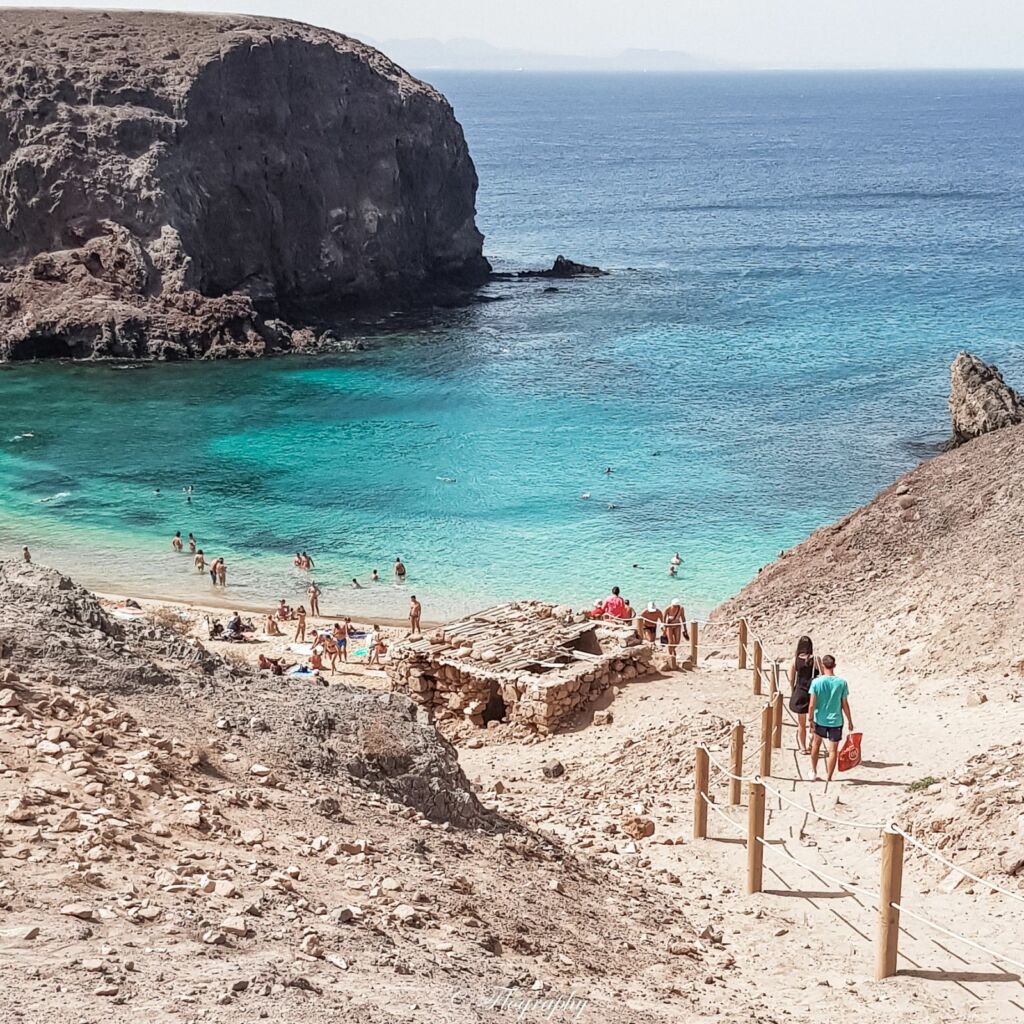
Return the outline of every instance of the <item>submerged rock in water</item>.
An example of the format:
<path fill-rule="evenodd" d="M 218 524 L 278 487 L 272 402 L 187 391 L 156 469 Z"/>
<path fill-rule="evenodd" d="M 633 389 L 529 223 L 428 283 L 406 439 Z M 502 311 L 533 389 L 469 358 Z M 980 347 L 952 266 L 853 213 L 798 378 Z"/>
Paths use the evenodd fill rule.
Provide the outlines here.
<path fill-rule="evenodd" d="M 583 276 L 608 276 L 608 272 L 598 267 L 575 262 L 558 254 L 551 268 L 543 270 L 520 271 L 517 276 L 523 278 L 549 278 L 566 279 Z"/>
<path fill-rule="evenodd" d="M 179 358 L 247 355 L 309 347 L 309 338 L 271 319 L 314 304 L 321 312 L 378 300 L 416 301 L 482 283 L 490 271 L 473 217 L 477 177 L 460 127 L 444 97 L 370 47 L 340 34 L 278 19 L 137 12 L 6 11 L 0 32 L 0 360 L 45 357 Z"/>
<path fill-rule="evenodd" d="M 959 352 L 951 367 L 951 392 L 949 402 L 953 433 L 947 447 L 955 447 L 983 434 L 1007 427 L 1024 423 L 1024 399 L 1012 388 L 1007 385 L 998 369 L 968 352 Z"/>

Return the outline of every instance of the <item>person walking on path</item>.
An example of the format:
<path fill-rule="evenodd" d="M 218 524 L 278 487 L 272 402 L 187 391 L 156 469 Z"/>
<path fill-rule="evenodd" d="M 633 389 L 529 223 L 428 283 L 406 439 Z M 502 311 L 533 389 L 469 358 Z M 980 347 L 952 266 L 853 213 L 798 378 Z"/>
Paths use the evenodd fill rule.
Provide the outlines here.
<path fill-rule="evenodd" d="M 789 670 L 789 679 L 791 690 L 790 709 L 798 718 L 798 742 L 800 751 L 805 754 L 810 754 L 807 738 L 807 718 L 810 701 L 810 690 L 813 680 L 819 674 L 814 657 L 812 640 L 806 635 L 799 638 L 793 662 Z"/>
<path fill-rule="evenodd" d="M 414 594 L 410 599 L 409 614 L 411 635 L 415 635 L 420 633 L 421 604 Z"/>
<path fill-rule="evenodd" d="M 676 667 L 676 655 L 677 649 L 683 637 L 688 638 L 685 610 L 679 598 L 672 600 L 663 614 L 663 632 L 672 669 Z"/>
<path fill-rule="evenodd" d="M 844 716 L 851 733 L 854 728 L 848 697 L 849 690 L 847 681 L 835 675 L 836 658 L 829 654 L 821 659 L 822 674 L 812 681 L 810 689 L 809 714 L 814 725 L 814 735 L 811 747 L 811 763 L 814 780 L 820 781 L 817 768 L 822 739 L 828 742 L 827 781 L 831 781 L 837 764 L 839 745 L 843 735 L 843 722 Z"/>

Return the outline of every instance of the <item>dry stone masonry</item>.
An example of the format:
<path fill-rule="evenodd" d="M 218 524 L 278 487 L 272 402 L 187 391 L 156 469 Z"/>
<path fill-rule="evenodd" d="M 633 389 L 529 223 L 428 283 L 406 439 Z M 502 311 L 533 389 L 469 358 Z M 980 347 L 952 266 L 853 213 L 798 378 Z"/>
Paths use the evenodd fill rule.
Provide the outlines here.
<path fill-rule="evenodd" d="M 391 648 L 387 670 L 393 688 L 406 693 L 438 718 L 464 718 L 479 727 L 504 720 L 523 725 L 543 735 L 556 730 L 612 687 L 651 672 L 653 648 L 637 639 L 631 625 L 590 621 L 566 607 L 537 602 L 512 602 L 444 626 L 438 633 L 405 641 Z"/>

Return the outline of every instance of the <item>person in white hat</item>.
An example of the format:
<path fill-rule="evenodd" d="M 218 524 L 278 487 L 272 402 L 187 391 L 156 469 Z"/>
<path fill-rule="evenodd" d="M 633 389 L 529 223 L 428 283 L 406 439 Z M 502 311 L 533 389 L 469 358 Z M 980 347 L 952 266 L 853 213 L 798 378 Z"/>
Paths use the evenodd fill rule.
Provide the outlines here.
<path fill-rule="evenodd" d="M 652 643 L 656 641 L 658 625 L 663 621 L 663 613 L 657 607 L 656 602 L 650 602 L 647 607 L 638 617 L 639 635 L 641 640 Z"/>

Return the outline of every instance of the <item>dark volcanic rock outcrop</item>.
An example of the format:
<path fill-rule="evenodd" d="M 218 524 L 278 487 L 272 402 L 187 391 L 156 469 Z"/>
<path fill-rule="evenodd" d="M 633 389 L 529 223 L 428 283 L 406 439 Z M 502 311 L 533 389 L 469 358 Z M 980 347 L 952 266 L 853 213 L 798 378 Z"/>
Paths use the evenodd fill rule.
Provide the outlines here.
<path fill-rule="evenodd" d="M 608 272 L 596 266 L 578 263 L 559 254 L 554 261 L 552 267 L 542 270 L 531 270 L 518 272 L 516 276 L 523 278 L 544 278 L 567 279 L 576 277 L 597 276 L 608 276 Z"/>
<path fill-rule="evenodd" d="M 74 355 L 183 357 L 287 349 L 309 336 L 264 319 L 314 308 L 334 310 L 365 301 L 414 299 L 482 281 L 489 270 L 473 217 L 477 178 L 459 125 L 445 98 L 373 49 L 347 37 L 291 22 L 251 17 L 56 10 L 7 10 L 0 19 L 0 359 Z"/>
<path fill-rule="evenodd" d="M 1024 399 L 1013 389 L 1007 385 L 998 369 L 968 352 L 959 352 L 951 367 L 951 390 L 949 402 L 953 434 L 948 446 L 955 447 L 983 434 L 1024 423 Z"/>

